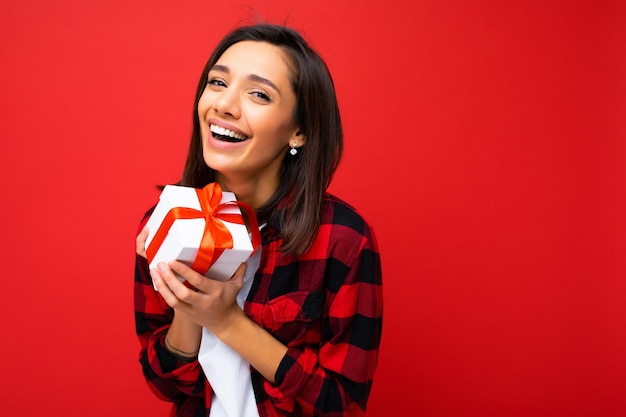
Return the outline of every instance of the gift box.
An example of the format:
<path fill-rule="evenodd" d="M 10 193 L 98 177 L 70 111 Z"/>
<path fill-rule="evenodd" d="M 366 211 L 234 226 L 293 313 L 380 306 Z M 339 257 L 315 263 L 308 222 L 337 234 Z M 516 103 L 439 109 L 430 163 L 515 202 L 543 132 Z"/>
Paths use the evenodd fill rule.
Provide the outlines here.
<path fill-rule="evenodd" d="M 260 241 L 258 226 L 253 210 L 248 206 L 238 201 L 232 192 L 223 192 L 218 183 L 212 183 L 201 189 L 170 185 L 165 186 L 155 208 L 146 225 L 149 229 L 149 235 L 146 241 L 146 252 L 150 267 L 155 269 L 159 262 L 178 260 L 183 262 L 199 273 L 213 279 L 228 280 L 242 263 L 246 261 L 259 245 Z M 242 208 L 246 214 L 252 236 L 249 233 L 242 214 Z"/>

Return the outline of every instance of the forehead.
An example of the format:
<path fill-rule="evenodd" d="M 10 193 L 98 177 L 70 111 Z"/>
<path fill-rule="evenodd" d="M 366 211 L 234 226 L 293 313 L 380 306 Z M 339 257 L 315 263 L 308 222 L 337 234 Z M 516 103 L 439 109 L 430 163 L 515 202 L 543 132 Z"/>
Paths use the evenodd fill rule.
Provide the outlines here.
<path fill-rule="evenodd" d="M 252 74 L 264 77 L 270 79 L 275 82 L 289 82 L 291 72 L 286 53 L 279 47 L 263 41 L 242 41 L 232 45 L 220 56 L 215 65 L 226 67 L 231 73 L 245 76 Z"/>

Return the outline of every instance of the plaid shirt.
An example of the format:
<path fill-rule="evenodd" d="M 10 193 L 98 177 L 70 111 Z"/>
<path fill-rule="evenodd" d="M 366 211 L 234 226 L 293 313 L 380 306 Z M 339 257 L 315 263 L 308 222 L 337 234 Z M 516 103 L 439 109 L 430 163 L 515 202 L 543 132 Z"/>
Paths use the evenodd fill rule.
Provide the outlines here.
<path fill-rule="evenodd" d="M 252 382 L 260 417 L 291 416 L 364 416 L 377 362 L 382 322 L 382 281 L 380 261 L 376 240 L 372 230 L 355 210 L 331 194 L 324 198 L 320 227 L 311 248 L 301 256 L 295 257 L 278 252 L 283 239 L 271 221 L 262 230 L 262 248 L 260 264 L 244 307 L 248 316 L 289 348 L 278 368 L 273 385 L 255 370 L 251 368 Z M 140 361 L 144 375 L 152 391 L 160 398 L 174 403 L 170 416 L 183 417 L 209 416 L 211 388 L 197 360 L 190 363 L 179 362 L 164 346 L 164 338 L 173 316 L 173 311 L 153 289 L 146 259 L 137 255 L 134 289 L 136 328 L 141 346 Z M 150 210 L 141 222 L 140 231 L 150 214 Z"/>

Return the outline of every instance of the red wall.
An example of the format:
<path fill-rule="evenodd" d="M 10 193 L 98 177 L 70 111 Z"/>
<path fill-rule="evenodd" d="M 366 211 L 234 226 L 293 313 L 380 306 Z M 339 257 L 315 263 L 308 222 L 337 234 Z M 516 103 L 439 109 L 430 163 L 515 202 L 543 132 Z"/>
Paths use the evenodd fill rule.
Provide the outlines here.
<path fill-rule="evenodd" d="M 148 391 L 138 366 L 132 307 L 134 233 L 142 212 L 158 198 L 153 184 L 177 181 L 186 151 L 194 88 L 203 64 L 219 37 L 254 10 L 272 22 L 286 20 L 305 34 L 326 59 L 334 75 L 345 122 L 346 155 L 331 190 L 360 208 L 377 230 L 383 258 L 386 312 L 380 365 L 371 398 L 369 416 L 626 416 L 626 218 L 626 48 L 626 8 L 621 1 L 397 1 L 378 2 L 296 1 L 183 2 L 126 1 L 36 1 L 0 3 L 0 55 L 1 119 L 0 186 L 2 193 L 2 284 L 0 288 L 0 415 L 129 416 L 166 416 L 166 407 Z"/>

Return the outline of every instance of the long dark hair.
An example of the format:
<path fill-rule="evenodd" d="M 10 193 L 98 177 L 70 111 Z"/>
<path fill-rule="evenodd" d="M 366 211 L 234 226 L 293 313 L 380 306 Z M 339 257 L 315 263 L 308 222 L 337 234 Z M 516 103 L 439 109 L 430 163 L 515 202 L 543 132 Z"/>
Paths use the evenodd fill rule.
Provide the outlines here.
<path fill-rule="evenodd" d="M 262 221 L 268 221 L 279 229 L 283 239 L 281 251 L 295 255 L 303 254 L 310 246 L 319 226 L 322 200 L 340 161 L 343 149 L 343 132 L 335 90 L 331 75 L 324 61 L 307 43 L 299 33 L 288 27 L 270 24 L 258 24 L 238 28 L 227 34 L 214 50 L 202 72 L 196 92 L 193 113 L 193 127 L 189 150 L 180 184 L 200 188 L 215 180 L 215 172 L 204 163 L 198 111 L 198 102 L 206 87 L 208 73 L 226 50 L 234 44 L 243 41 L 255 41 L 266 42 L 282 49 L 290 61 L 291 84 L 297 100 L 294 118 L 296 124 L 306 140 L 296 156 L 286 155 L 281 166 L 280 183 L 274 194 L 265 205 L 257 210 L 257 217 Z"/>

